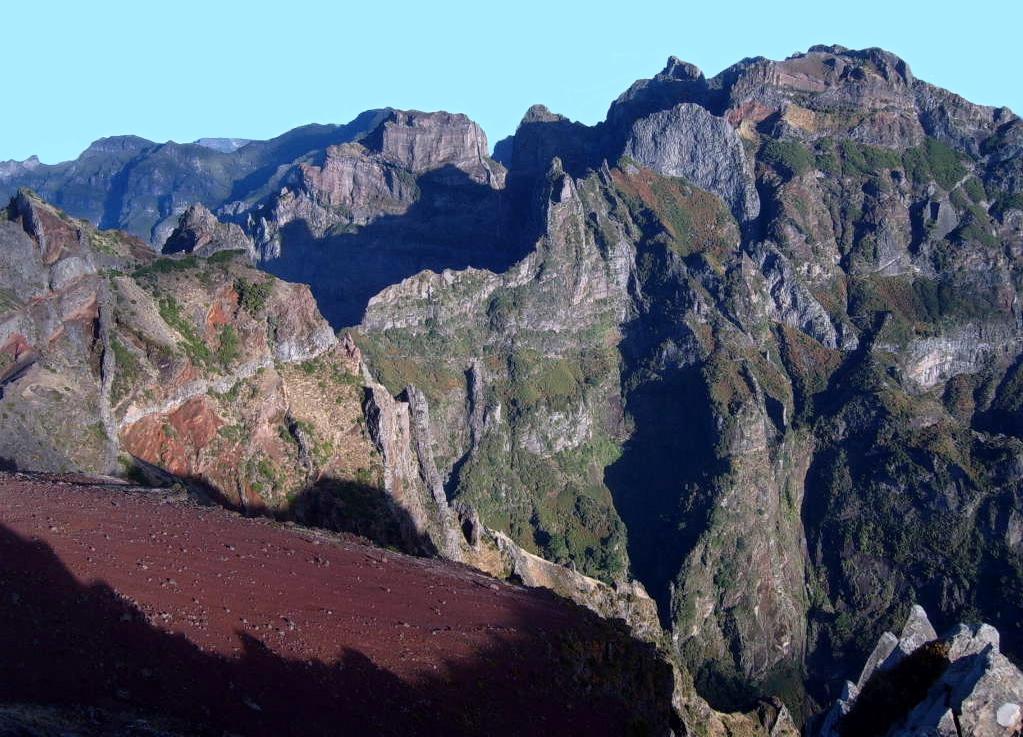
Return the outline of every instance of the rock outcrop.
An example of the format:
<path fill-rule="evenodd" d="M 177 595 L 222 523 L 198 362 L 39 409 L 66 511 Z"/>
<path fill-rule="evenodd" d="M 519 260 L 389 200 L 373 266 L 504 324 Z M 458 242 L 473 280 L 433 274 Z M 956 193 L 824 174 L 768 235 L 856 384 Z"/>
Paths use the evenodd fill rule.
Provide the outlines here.
<path fill-rule="evenodd" d="M 234 507 L 289 512 L 317 493 L 312 487 L 328 478 L 338 484 L 362 478 L 368 490 L 378 483 L 374 448 L 362 427 L 360 360 L 352 345 L 339 344 L 305 286 L 283 283 L 254 269 L 235 248 L 221 253 L 214 244 L 239 234 L 198 207 L 181 224 L 195 237 L 194 251 L 211 255 L 158 258 L 144 242 L 116 231 L 99 231 L 22 191 L 11 203 L 0 221 L 0 253 L 7 263 L 0 275 L 0 456 L 7 465 L 32 470 L 139 473 L 185 480 L 200 491 Z"/>
<path fill-rule="evenodd" d="M 255 246 L 251 238 L 246 235 L 239 225 L 232 223 L 222 223 L 203 204 L 194 204 L 182 214 L 177 226 L 171 233 L 163 245 L 162 252 L 166 254 L 187 253 L 203 257 L 208 257 L 220 251 L 241 251 L 253 261 L 257 258 Z"/>
<path fill-rule="evenodd" d="M 535 250 L 507 269 L 423 272 L 373 296 L 357 335 L 371 369 L 394 394 L 414 383 L 429 401 L 435 464 L 455 507 L 462 503 L 528 553 L 575 566 L 583 574 L 612 584 L 636 576 L 658 604 L 661 623 L 714 706 L 736 708 L 766 688 L 798 712 L 842 687 L 830 678 L 805 680 L 804 670 L 838 675 L 863 653 L 862 636 L 916 598 L 948 616 L 973 605 L 1002 627 L 1007 650 L 1018 651 L 1021 633 L 996 596 L 968 584 L 984 571 L 1013 570 L 1016 553 L 989 542 L 1010 537 L 1020 502 L 1012 472 L 1021 457 L 1017 399 L 1019 204 L 1006 189 L 1013 152 L 1013 116 L 941 94 L 915 78 L 905 63 L 886 52 L 817 47 L 784 61 L 746 60 L 711 80 L 676 59 L 656 78 L 638 83 L 614 103 L 604 124 L 583 127 L 538 106 L 528 112 L 509 148 L 508 200 Z"/>
<path fill-rule="evenodd" d="M 1023 726 L 1023 673 L 1000 652 L 998 631 L 986 624 L 977 626 L 960 625 L 939 639 L 921 606 L 914 606 L 899 638 L 888 632 L 883 634 L 856 683 L 848 682 L 842 695 L 825 717 L 820 731 L 821 737 L 840 737 L 871 734 L 904 737 L 912 735 L 1003 737 L 1019 734 Z"/>
<path fill-rule="evenodd" d="M 683 178 L 700 188 L 720 196 L 730 207 L 738 220 L 742 222 L 753 219 L 759 214 L 760 206 L 753 177 L 752 165 L 747 159 L 742 141 L 732 126 L 724 119 L 715 116 L 699 105 L 692 103 L 681 103 L 671 108 L 642 118 L 634 123 L 623 154 L 641 165 L 668 176 Z"/>

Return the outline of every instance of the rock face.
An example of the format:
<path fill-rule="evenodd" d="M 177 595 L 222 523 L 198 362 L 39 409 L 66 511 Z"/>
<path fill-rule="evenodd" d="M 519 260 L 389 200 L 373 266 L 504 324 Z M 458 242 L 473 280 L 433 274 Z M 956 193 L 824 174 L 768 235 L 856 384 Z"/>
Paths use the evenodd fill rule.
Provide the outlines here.
<path fill-rule="evenodd" d="M 1023 727 L 1023 673 L 1000 652 L 999 632 L 988 625 L 972 626 L 960 625 L 939 639 L 922 608 L 914 606 L 900 638 L 888 632 L 883 634 L 856 683 L 847 683 L 843 695 L 827 714 L 820 731 L 821 737 L 874 734 L 898 737 L 917 735 L 996 737 L 1018 734 Z"/>
<path fill-rule="evenodd" d="M 192 144 L 157 144 L 131 136 L 97 141 L 75 161 L 48 167 L 37 162 L 9 162 L 0 166 L 0 196 L 26 186 L 75 216 L 104 228 L 118 228 L 134 234 L 168 253 L 244 249 L 275 276 L 310 284 L 322 311 L 336 328 L 357 324 L 370 297 L 385 287 L 426 268 L 477 266 L 504 269 L 520 255 L 506 231 L 504 210 L 499 202 L 507 170 L 489 157 L 487 138 L 480 127 L 463 115 L 412 111 L 370 110 L 343 126 L 305 126 L 268 141 L 252 141 L 240 146 L 205 140 Z M 222 222 L 215 235 L 211 213 Z M 340 273 L 335 266 L 339 261 L 348 264 Z"/>
<path fill-rule="evenodd" d="M 720 196 L 729 205 L 737 219 L 744 221 L 756 218 L 760 208 L 753 177 L 752 167 L 746 156 L 740 137 L 729 123 L 694 103 L 681 103 L 669 109 L 635 121 L 623 154 L 640 164 L 668 176 L 684 178 L 696 186 Z"/>
<path fill-rule="evenodd" d="M 252 241 L 237 224 L 229 223 L 222 223 L 203 204 L 195 204 L 188 208 L 182 215 L 176 227 L 163 245 L 163 254 L 188 253 L 198 256 L 207 257 L 221 251 L 241 251 L 252 260 L 256 260 L 256 250 Z"/>
<path fill-rule="evenodd" d="M 239 234 L 204 211 L 194 209 L 181 225 L 196 237 L 193 251 L 211 253 L 211 257 L 158 258 L 142 241 L 117 232 L 95 230 L 22 191 L 11 203 L 0 222 L 0 250 L 8 265 L 2 271 L 0 334 L 0 455 L 7 465 L 36 470 L 170 474 L 235 507 L 288 510 L 302 506 L 315 483 L 364 481 L 367 490 L 376 489 L 378 465 L 371 442 L 362 430 L 360 362 L 353 347 L 340 346 L 305 286 L 282 283 L 252 268 L 238 252 L 218 252 L 206 238 L 229 239 Z"/>

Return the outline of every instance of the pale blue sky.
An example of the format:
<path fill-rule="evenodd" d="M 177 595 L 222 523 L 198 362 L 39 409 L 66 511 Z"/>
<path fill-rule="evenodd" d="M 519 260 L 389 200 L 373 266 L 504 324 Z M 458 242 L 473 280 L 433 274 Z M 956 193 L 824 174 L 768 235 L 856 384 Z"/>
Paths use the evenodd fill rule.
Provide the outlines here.
<path fill-rule="evenodd" d="M 1023 2 L 874 0 L 799 2 L 745 0 L 580 2 L 566 0 L 373 2 L 181 0 L 169 1 L 62 0 L 45 3 L 5 3 L 1 13 L 4 36 L 0 46 L 5 101 L 0 116 L 0 160 L 38 155 L 49 163 L 75 157 L 92 139 L 129 132 L 155 140 L 190 141 L 202 136 L 269 137 L 308 122 L 346 122 L 365 109 L 384 106 L 465 112 L 482 124 L 492 142 L 512 132 L 528 105 L 538 102 L 588 124 L 602 119 L 610 102 L 635 79 L 655 74 L 671 53 L 699 65 L 709 76 L 745 56 L 784 57 L 818 43 L 839 43 L 850 47 L 883 46 L 905 57 L 917 76 L 953 90 L 975 101 L 1023 110 L 1020 41 Z"/>

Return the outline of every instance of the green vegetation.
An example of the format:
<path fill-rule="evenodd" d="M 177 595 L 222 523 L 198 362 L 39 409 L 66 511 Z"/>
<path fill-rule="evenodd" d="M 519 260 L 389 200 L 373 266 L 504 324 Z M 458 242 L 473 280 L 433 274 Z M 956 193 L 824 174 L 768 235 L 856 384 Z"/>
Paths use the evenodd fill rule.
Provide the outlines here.
<path fill-rule="evenodd" d="M 761 148 L 760 159 L 767 165 L 790 177 L 800 176 L 813 168 L 815 161 L 813 154 L 800 142 L 792 140 L 779 140 L 771 139 Z"/>
<path fill-rule="evenodd" d="M 252 488 L 260 494 L 265 494 L 271 491 L 280 493 L 284 492 L 286 484 L 286 478 L 284 474 L 271 459 L 260 453 L 258 453 L 247 460 L 247 472 Z"/>
<path fill-rule="evenodd" d="M 210 390 L 210 394 L 222 402 L 228 405 L 234 404 L 238 399 L 241 390 L 246 381 L 240 380 L 234 383 L 227 391 L 220 393 Z"/>
<path fill-rule="evenodd" d="M 255 316 L 264 309 L 272 292 L 272 282 L 268 279 L 251 282 L 240 278 L 235 281 L 234 287 L 239 296 L 239 304 L 251 315 Z"/>
<path fill-rule="evenodd" d="M 117 237 L 113 232 L 96 230 L 89 233 L 89 239 L 91 247 L 97 252 L 107 255 L 114 256 L 120 255 L 119 242 Z"/>
<path fill-rule="evenodd" d="M 950 146 L 932 138 L 928 138 L 922 146 L 907 150 L 903 155 L 903 167 L 911 180 L 917 183 L 924 183 L 933 180 L 946 190 L 950 191 L 967 173 L 957 153 Z"/>
<path fill-rule="evenodd" d="M 192 255 L 188 255 L 180 258 L 164 257 L 158 258 L 149 264 L 138 268 L 132 274 L 134 278 L 141 279 L 154 280 L 157 276 L 183 272 L 200 268 L 201 262 L 198 258 Z"/>
<path fill-rule="evenodd" d="M 879 313 L 890 313 L 901 326 L 905 339 L 915 334 L 928 334 L 934 330 L 933 324 L 951 318 L 967 319 L 982 318 L 989 316 L 994 306 L 988 293 L 974 289 L 967 285 L 960 285 L 950 279 L 930 279 L 923 277 L 912 279 L 902 276 L 889 277 L 873 275 L 850 280 L 849 312 L 852 317 L 863 317 Z"/>
<path fill-rule="evenodd" d="M 2 288 L 0 288 L 0 314 L 19 308 L 22 304 L 20 300 L 10 291 Z"/>
<path fill-rule="evenodd" d="M 993 209 L 1000 217 L 1005 211 L 1012 210 L 1023 210 L 1023 192 L 1010 193 L 1002 191 L 997 193 L 994 197 L 995 203 Z"/>
<path fill-rule="evenodd" d="M 237 332 L 232 325 L 224 325 L 219 332 L 219 344 L 216 357 L 219 364 L 225 369 L 230 368 L 238 359 L 241 353 L 240 342 Z"/>
<path fill-rule="evenodd" d="M 692 186 L 683 179 L 661 176 L 643 168 L 627 172 L 620 170 L 613 172 L 614 181 L 619 195 L 626 204 L 632 218 L 650 232 L 662 231 L 661 235 L 655 237 L 682 257 L 699 256 L 719 272 L 721 265 L 735 249 L 739 239 L 738 227 L 731 213 L 719 197 Z"/>
<path fill-rule="evenodd" d="M 238 424 L 222 425 L 218 430 L 218 434 L 228 440 L 235 443 L 243 443 L 248 437 L 248 432 L 244 426 Z"/>
<path fill-rule="evenodd" d="M 112 337 L 111 346 L 114 356 L 116 368 L 111 386 L 111 402 L 116 404 L 128 395 L 137 384 L 142 374 L 142 367 L 139 359 L 116 337 Z"/>
<path fill-rule="evenodd" d="M 987 194 L 984 186 L 980 179 L 976 177 L 970 177 L 963 185 L 963 189 L 973 203 L 978 204 L 987 199 Z"/>
<path fill-rule="evenodd" d="M 205 259 L 208 264 L 220 266 L 231 262 L 235 259 L 244 255 L 245 251 L 238 249 L 231 249 L 218 251 L 209 256 Z"/>
<path fill-rule="evenodd" d="M 876 177 L 887 171 L 903 169 L 903 162 L 898 152 L 890 149 L 843 140 L 840 145 L 843 173 L 847 175 L 856 175 L 868 177 Z"/>
<path fill-rule="evenodd" d="M 214 365 L 214 356 L 204 340 L 197 333 L 194 326 L 183 313 L 180 305 L 171 294 L 159 297 L 158 306 L 161 318 L 171 327 L 180 334 L 183 339 L 182 348 L 191 361 L 198 366 L 209 368 Z"/>
<path fill-rule="evenodd" d="M 990 216 L 978 205 L 964 202 L 965 212 L 961 218 L 959 227 L 949 235 L 950 240 L 961 245 L 972 243 L 979 243 L 988 248 L 997 248 L 1001 242 L 992 231 Z"/>

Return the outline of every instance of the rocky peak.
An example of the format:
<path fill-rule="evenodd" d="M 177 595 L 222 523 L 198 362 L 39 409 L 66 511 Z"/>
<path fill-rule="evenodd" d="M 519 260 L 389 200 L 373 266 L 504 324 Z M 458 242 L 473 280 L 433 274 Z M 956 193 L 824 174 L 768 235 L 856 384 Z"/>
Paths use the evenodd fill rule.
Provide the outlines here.
<path fill-rule="evenodd" d="M 34 170 L 42 165 L 38 157 L 34 155 L 23 161 L 9 160 L 0 163 L 0 178 L 8 178 L 17 176 Z"/>
<path fill-rule="evenodd" d="M 755 218 L 760 209 L 751 163 L 747 159 L 742 141 L 726 120 L 715 116 L 699 105 L 692 103 L 681 103 L 672 108 L 637 120 L 624 147 L 624 155 L 662 174 L 684 178 L 701 188 L 718 195 L 726 202 L 740 222 Z"/>
<path fill-rule="evenodd" d="M 219 251 L 244 251 L 252 261 L 256 259 L 256 251 L 252 239 L 245 234 L 241 227 L 233 223 L 223 223 L 202 204 L 198 203 L 192 205 L 182 214 L 176 227 L 166 241 L 163 248 L 163 253 L 193 253 L 197 255 L 207 257 Z"/>
<path fill-rule="evenodd" d="M 939 638 L 922 607 L 914 605 L 899 638 L 889 632 L 883 634 L 855 684 L 848 682 L 842 696 L 826 716 L 821 729 L 821 737 L 841 737 L 870 734 L 906 737 L 925 734 L 940 737 L 999 737 L 1018 734 L 1023 724 L 1023 673 L 1001 653 L 999 632 L 988 625 L 971 626 L 961 625 Z"/>
<path fill-rule="evenodd" d="M 363 142 L 367 149 L 380 154 L 382 158 L 416 175 L 447 166 L 457 167 L 477 181 L 499 186 L 500 182 L 487 162 L 489 148 L 486 136 L 481 127 L 463 114 L 393 110 L 386 118 Z"/>
<path fill-rule="evenodd" d="M 670 56 L 665 67 L 658 76 L 662 78 L 684 81 L 703 80 L 704 76 L 703 72 L 696 65 L 682 60 L 675 56 Z"/>
<path fill-rule="evenodd" d="M 581 175 L 585 169 L 593 167 L 599 163 L 599 148 L 596 129 L 571 120 L 565 116 L 551 111 L 545 105 L 537 104 L 530 107 L 523 117 L 516 131 L 511 148 L 511 176 L 537 184 L 533 180 L 544 177 L 555 157 L 560 158 L 566 169 L 576 175 Z"/>
<path fill-rule="evenodd" d="M 81 226 L 42 200 L 32 191 L 22 188 L 11 200 L 6 211 L 7 219 L 20 224 L 23 229 L 38 245 L 42 264 L 47 268 L 69 257 L 90 261 L 86 236 Z"/>
<path fill-rule="evenodd" d="M 533 104 L 527 111 L 521 120 L 520 125 L 526 125 L 536 123 L 545 123 L 568 122 L 568 118 L 560 114 L 555 113 L 551 111 L 544 104 Z"/>

